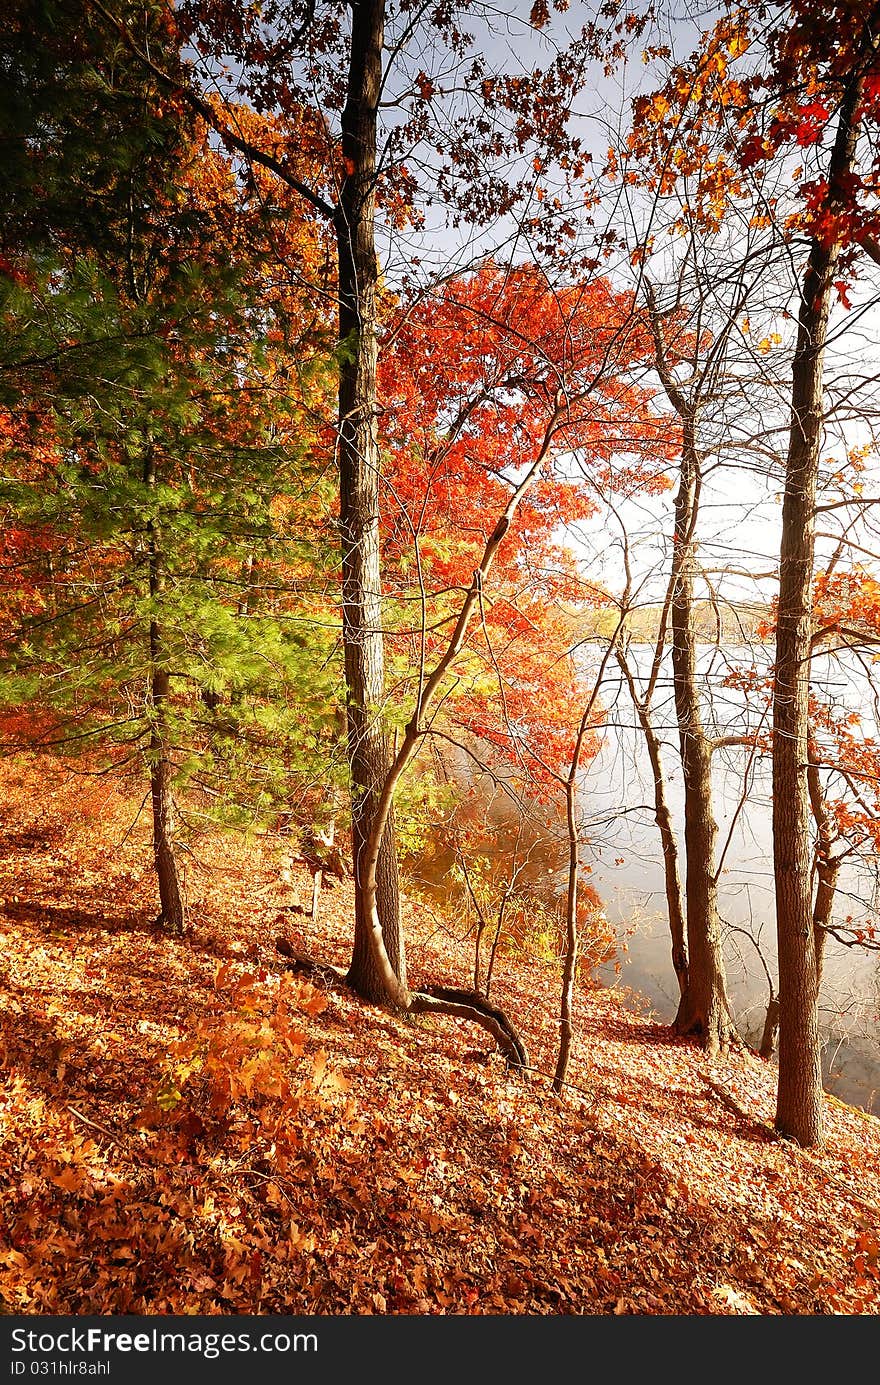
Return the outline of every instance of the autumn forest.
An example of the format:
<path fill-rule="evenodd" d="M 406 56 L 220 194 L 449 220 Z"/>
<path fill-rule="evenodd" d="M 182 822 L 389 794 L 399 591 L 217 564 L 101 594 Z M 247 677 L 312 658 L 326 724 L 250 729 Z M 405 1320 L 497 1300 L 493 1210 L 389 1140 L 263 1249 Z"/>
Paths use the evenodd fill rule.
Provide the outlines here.
<path fill-rule="evenodd" d="M 0 1313 L 11 1315 L 869 1315 L 880 1311 L 880 673 L 880 5 L 855 0 L 742 3 L 414 0 L 0 0 L 0 1188 Z M 864 1066 L 861 1086 L 833 1086 L 843 1053 Z M 630 964 L 650 936 L 651 999 Z"/>

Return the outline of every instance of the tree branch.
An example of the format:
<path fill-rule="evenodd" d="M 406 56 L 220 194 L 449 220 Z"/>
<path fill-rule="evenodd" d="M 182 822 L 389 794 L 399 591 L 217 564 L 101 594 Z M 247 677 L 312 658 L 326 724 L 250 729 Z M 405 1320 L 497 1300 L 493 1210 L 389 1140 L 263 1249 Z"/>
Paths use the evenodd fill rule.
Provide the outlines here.
<path fill-rule="evenodd" d="M 91 0 L 93 7 L 115 31 L 133 57 L 163 86 L 179 97 L 219 135 L 224 144 L 236 150 L 250 160 L 270 170 L 328 220 L 333 220 L 339 209 L 296 177 L 284 161 L 262 150 L 229 128 L 210 104 L 199 95 L 166 72 L 141 49 L 125 24 L 98 0 Z"/>

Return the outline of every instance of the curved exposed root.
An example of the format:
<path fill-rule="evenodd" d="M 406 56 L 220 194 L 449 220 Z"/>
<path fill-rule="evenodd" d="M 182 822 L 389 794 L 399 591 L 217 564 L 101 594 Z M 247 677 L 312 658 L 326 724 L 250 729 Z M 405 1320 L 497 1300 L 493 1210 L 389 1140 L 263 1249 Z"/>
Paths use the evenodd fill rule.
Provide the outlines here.
<path fill-rule="evenodd" d="M 493 1036 L 499 1048 L 511 1066 L 525 1068 L 529 1067 L 529 1055 L 524 1043 L 504 1011 L 493 1005 L 477 992 L 444 987 L 434 986 L 425 991 L 413 993 L 410 1011 L 450 1014 L 478 1024 Z"/>
<path fill-rule="evenodd" d="M 439 986 L 432 986 L 423 991 L 411 993 L 408 1012 L 446 1014 L 478 1024 L 491 1034 L 510 1066 L 526 1069 L 530 1066 L 527 1048 L 505 1012 L 488 1001 L 479 992 Z M 296 951 L 286 938 L 280 937 L 276 940 L 276 950 L 285 958 L 288 967 L 298 973 L 327 981 L 339 985 L 347 985 L 347 974 L 343 969 L 330 964 L 317 961 Z"/>

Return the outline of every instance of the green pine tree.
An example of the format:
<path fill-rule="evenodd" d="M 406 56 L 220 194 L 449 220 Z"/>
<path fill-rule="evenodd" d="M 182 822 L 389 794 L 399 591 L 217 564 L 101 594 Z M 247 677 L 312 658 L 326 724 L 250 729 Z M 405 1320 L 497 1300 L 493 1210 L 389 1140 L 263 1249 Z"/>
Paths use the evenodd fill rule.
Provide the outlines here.
<path fill-rule="evenodd" d="M 143 763 L 149 779 L 161 922 L 175 932 L 185 925 L 175 852 L 177 794 L 189 784 L 189 811 L 198 816 L 259 818 L 286 802 L 293 783 L 326 771 L 339 735 L 339 673 L 328 597 L 335 580 L 330 485 L 322 471 L 315 423 L 333 381 L 320 340 L 303 341 L 288 299 L 267 291 L 260 256 L 267 229 L 217 152 L 131 70 L 102 33 L 80 36 L 71 27 L 77 6 L 28 4 L 51 38 L 2 109 L 4 141 L 17 149 L 15 188 L 0 216 L 0 391 L 7 602 L 2 627 L 0 702 L 45 714 L 30 726 L 30 742 L 65 753 L 85 750 L 117 764 Z M 7 20 L 0 29 L 0 67 L 21 47 L 26 35 Z M 88 141 L 88 102 L 97 93 L 94 143 Z"/>

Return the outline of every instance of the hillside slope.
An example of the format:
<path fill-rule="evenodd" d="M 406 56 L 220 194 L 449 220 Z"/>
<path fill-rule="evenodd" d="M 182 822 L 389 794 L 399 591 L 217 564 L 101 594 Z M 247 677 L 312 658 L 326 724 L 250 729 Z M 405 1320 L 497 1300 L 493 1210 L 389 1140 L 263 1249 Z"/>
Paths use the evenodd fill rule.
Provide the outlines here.
<path fill-rule="evenodd" d="M 301 950 L 344 964 L 350 931 L 351 891 L 345 884 L 323 894 L 317 927 L 295 907 L 310 900 L 311 879 L 301 867 L 289 874 L 261 841 L 206 839 L 185 859 L 192 934 L 183 942 L 155 934 L 146 819 L 135 819 L 140 798 L 105 779 L 77 780 L 24 757 L 0 766 L 0 987 L 2 991 L 0 1294 L 7 1313 L 199 1313 L 782 1314 L 877 1313 L 880 1303 L 876 1231 L 880 1209 L 880 1121 L 828 1098 L 828 1147 L 817 1157 L 778 1142 L 771 1130 L 775 1074 L 747 1051 L 708 1065 L 697 1052 L 606 990 L 582 987 L 577 996 L 578 1036 L 571 1086 L 561 1101 L 550 1094 L 558 972 L 549 965 L 505 957 L 496 993 L 527 1037 L 536 1073 L 511 1075 L 481 1030 L 447 1018 L 402 1019 L 364 1005 L 330 979 L 309 984 L 286 970 L 274 941 L 283 932 Z M 470 951 L 439 917 L 407 904 L 412 974 L 421 980 L 466 982 Z"/>

